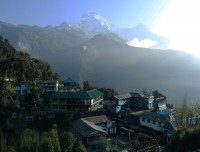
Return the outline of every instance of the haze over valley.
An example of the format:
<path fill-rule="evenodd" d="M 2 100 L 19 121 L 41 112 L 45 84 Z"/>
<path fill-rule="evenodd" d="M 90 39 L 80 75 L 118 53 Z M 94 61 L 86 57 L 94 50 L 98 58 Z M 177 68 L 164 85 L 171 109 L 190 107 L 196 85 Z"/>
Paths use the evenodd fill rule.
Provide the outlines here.
<path fill-rule="evenodd" d="M 44 26 L 46 27 L 23 25 L 15 25 L 1 21 L 0 24 L 0 34 L 7 39 L 15 48 L 29 53 L 33 56 L 41 59 L 49 63 L 55 72 L 57 72 L 61 77 L 63 79 L 70 77 L 82 83 L 83 81 L 87 80 L 92 84 L 99 87 L 110 87 L 114 88 L 119 92 L 135 92 L 145 88 L 152 90 L 158 90 L 163 93 L 168 97 L 168 101 L 172 103 L 181 103 L 185 97 L 190 102 L 198 102 L 200 98 L 199 92 L 200 88 L 199 84 L 200 74 L 200 59 L 191 55 L 190 53 L 166 49 L 170 40 L 166 37 L 160 36 L 152 32 L 143 24 L 139 24 L 132 28 L 119 28 L 115 27 L 107 21 L 98 13 L 89 11 L 84 14 L 80 22 L 74 23 L 64 22 L 56 26 Z"/>

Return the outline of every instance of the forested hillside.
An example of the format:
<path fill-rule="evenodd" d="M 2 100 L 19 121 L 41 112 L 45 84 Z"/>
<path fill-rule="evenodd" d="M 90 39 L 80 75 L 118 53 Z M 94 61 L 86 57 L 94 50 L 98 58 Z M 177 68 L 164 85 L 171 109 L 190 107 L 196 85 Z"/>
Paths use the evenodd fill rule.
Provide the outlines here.
<path fill-rule="evenodd" d="M 53 79 L 58 79 L 58 75 L 53 73 L 50 66 L 46 63 L 38 59 L 34 58 L 33 58 L 27 53 L 15 50 L 10 44 L 7 39 L 4 39 L 4 38 L 0 36 L 0 122 L 1 126 L 0 127 L 4 127 L 4 124 L 9 125 L 10 123 L 11 122 L 5 123 L 6 122 L 7 122 L 9 116 L 7 114 L 14 111 L 19 111 L 19 108 L 24 106 L 22 102 L 21 104 L 16 98 L 16 92 L 15 88 L 17 85 L 24 84 L 29 84 L 29 88 L 33 93 L 31 97 L 33 99 L 37 99 L 37 91 L 34 86 L 35 84 L 35 80 L 38 79 L 50 80 Z"/>
<path fill-rule="evenodd" d="M 56 79 L 56 74 L 53 73 L 49 64 L 42 61 L 38 59 L 34 58 L 31 57 L 30 54 L 20 51 L 18 51 L 10 45 L 9 41 L 1 36 L 0 37 L 0 73 L 1 79 L 6 79 L 4 78 L 11 79 L 15 79 L 18 84 L 27 81 L 32 81 L 32 82 L 37 79 L 42 79 L 47 80 L 52 79 Z"/>

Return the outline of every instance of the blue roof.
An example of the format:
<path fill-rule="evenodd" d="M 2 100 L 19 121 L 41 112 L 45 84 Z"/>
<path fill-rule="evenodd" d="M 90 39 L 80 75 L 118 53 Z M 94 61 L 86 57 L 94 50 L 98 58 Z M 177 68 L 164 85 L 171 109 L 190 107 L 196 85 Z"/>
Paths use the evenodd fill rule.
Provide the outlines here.
<path fill-rule="evenodd" d="M 170 115 L 173 111 L 173 109 L 167 109 L 157 112 L 161 115 Z"/>
<path fill-rule="evenodd" d="M 21 86 L 23 91 L 28 90 L 28 87 L 24 85 Z M 16 91 L 20 91 L 20 89 L 21 91 L 20 86 L 16 86 Z"/>
<path fill-rule="evenodd" d="M 76 81 L 70 78 L 67 79 L 62 82 L 67 83 L 76 82 Z"/>

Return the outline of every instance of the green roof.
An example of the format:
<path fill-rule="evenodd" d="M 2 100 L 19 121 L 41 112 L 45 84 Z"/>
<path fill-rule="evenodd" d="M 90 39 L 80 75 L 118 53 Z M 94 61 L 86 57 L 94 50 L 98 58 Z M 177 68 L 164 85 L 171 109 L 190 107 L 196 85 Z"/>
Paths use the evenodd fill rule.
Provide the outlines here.
<path fill-rule="evenodd" d="M 55 99 L 59 99 L 57 98 L 62 99 L 93 99 L 103 95 L 104 94 L 100 91 L 96 89 L 92 89 L 94 90 L 87 91 L 71 92 L 52 92 L 51 96 L 50 94 L 50 99 L 54 98 Z"/>

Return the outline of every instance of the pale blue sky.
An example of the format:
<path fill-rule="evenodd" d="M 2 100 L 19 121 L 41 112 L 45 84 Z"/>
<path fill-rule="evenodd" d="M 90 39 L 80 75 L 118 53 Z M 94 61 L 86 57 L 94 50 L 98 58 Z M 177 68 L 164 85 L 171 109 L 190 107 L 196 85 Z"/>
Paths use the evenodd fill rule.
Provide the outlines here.
<path fill-rule="evenodd" d="M 43 26 L 50 25 L 56 26 L 64 21 L 69 22 L 78 22 L 84 13 L 88 11 L 88 10 L 97 12 L 101 15 L 112 24 L 118 27 L 132 27 L 139 23 L 142 23 L 148 26 L 152 25 L 159 16 L 169 2 L 165 0 L 0 0 L 0 20 L 3 21 L 15 24 L 23 24 Z"/>

